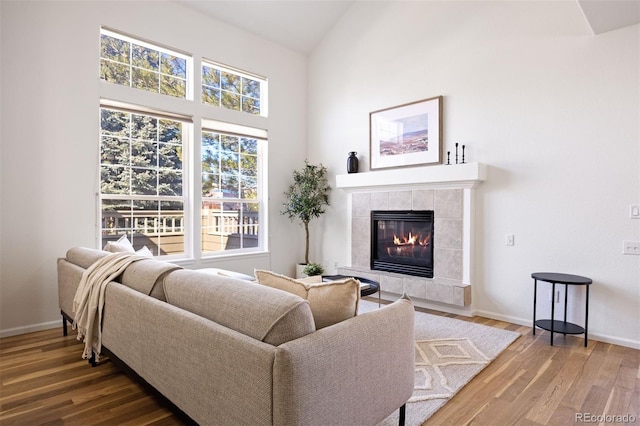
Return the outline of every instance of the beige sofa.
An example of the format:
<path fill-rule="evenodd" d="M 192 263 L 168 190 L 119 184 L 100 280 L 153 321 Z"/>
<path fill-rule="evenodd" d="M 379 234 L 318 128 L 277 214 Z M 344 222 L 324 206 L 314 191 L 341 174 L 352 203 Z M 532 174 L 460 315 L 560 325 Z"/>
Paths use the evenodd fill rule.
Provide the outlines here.
<path fill-rule="evenodd" d="M 400 408 L 401 422 L 404 415 L 404 404 L 412 394 L 414 382 L 414 309 L 409 299 L 403 298 L 376 311 L 360 315 L 316 331 L 309 303 L 299 296 L 258 284 L 192 270 L 181 269 L 169 263 L 149 259 L 132 263 L 116 281 L 107 285 L 102 326 L 103 353 L 118 362 L 122 362 L 192 420 L 200 424 L 247 425 L 375 425 Z M 85 248 L 72 248 L 58 263 L 59 304 L 66 330 L 66 320 L 73 320 L 73 298 L 84 269 L 108 253 Z"/>

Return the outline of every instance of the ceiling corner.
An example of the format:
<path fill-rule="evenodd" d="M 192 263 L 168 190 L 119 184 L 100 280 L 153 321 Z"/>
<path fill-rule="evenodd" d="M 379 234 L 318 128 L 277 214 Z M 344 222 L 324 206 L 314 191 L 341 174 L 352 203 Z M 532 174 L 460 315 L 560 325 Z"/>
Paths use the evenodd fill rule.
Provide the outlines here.
<path fill-rule="evenodd" d="M 640 0 L 576 0 L 590 28 L 595 35 L 622 28 L 640 23 Z"/>

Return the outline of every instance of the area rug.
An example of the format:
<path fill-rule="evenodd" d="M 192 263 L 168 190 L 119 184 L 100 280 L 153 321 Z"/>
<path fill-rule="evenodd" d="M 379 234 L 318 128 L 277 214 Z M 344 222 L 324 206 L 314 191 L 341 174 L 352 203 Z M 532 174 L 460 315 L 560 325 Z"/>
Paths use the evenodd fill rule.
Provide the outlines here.
<path fill-rule="evenodd" d="M 415 382 L 414 392 L 407 404 L 406 413 L 406 425 L 410 426 L 421 425 L 468 383 L 507 347 L 521 335 L 518 333 L 497 328 L 429 314 L 417 311 L 415 315 L 416 357 Z M 363 313 L 377 309 L 379 304 L 361 299 L 359 312 Z M 398 421 L 397 411 L 377 426 L 397 425 Z"/>

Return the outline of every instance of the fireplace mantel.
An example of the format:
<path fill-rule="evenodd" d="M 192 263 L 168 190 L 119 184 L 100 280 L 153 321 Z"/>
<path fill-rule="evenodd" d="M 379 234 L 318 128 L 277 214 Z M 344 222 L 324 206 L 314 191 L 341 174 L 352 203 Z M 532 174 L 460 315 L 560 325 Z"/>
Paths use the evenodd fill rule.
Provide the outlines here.
<path fill-rule="evenodd" d="M 336 175 L 336 187 L 348 191 L 365 191 L 373 189 L 396 189 L 411 188 L 416 189 L 445 188 L 473 188 L 480 182 L 486 179 L 486 166 L 482 163 L 464 163 L 466 164 L 412 167 L 408 168 L 389 169 L 341 175 Z"/>
<path fill-rule="evenodd" d="M 442 165 L 380 170 L 336 176 L 336 187 L 348 193 L 348 222 L 350 226 L 348 236 L 351 249 L 347 265 L 338 268 L 339 274 L 360 276 L 380 282 L 382 293 L 407 294 L 416 302 L 445 304 L 471 309 L 471 288 L 474 278 L 473 256 L 474 220 L 474 188 L 487 177 L 487 167 L 480 163 L 466 163 L 455 165 Z M 433 278 L 419 277 L 371 269 L 370 245 L 371 213 L 375 210 L 434 210 L 435 218 L 434 273 Z"/>

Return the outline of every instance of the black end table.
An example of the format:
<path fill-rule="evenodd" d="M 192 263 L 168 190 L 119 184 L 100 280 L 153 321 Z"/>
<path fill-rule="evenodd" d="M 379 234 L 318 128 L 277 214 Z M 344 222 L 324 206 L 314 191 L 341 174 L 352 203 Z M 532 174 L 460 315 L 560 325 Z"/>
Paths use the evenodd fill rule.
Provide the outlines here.
<path fill-rule="evenodd" d="M 553 333 L 572 334 L 585 334 L 584 345 L 587 348 L 588 340 L 588 320 L 589 298 L 589 288 L 592 282 L 590 278 L 575 275 L 559 273 L 537 272 L 530 275 L 534 280 L 533 320 L 533 335 L 535 335 L 536 327 L 539 327 L 550 332 L 550 345 L 553 346 Z M 585 322 L 584 328 L 575 324 L 567 322 L 567 298 L 569 285 L 586 285 Z M 552 284 L 551 319 L 536 320 L 537 285 L 537 281 L 547 282 Z M 565 284 L 564 313 L 564 321 L 558 321 L 554 319 L 555 311 L 555 288 L 556 284 Z"/>
<path fill-rule="evenodd" d="M 378 301 L 380 306 L 380 297 L 381 299 L 380 290 L 380 286 L 379 282 L 369 279 L 355 276 L 339 275 L 323 275 L 322 278 L 323 282 L 333 281 L 348 278 L 354 278 L 362 283 L 369 285 L 360 289 L 361 297 L 369 296 L 378 292 Z"/>

